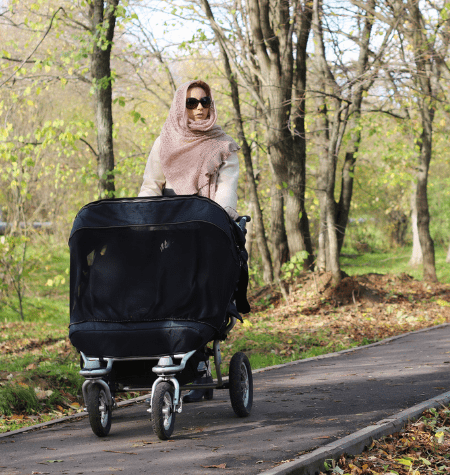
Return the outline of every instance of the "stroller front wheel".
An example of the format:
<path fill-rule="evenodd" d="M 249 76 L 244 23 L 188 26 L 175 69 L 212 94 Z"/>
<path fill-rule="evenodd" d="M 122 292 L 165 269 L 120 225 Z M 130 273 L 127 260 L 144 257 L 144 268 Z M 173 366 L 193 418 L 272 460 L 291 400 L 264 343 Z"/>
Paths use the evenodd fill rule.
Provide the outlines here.
<path fill-rule="evenodd" d="M 108 403 L 108 400 L 104 389 L 102 389 L 98 384 L 93 384 L 88 388 L 87 403 L 87 410 L 89 414 L 89 419 L 92 430 L 97 437 L 104 437 L 109 434 L 111 426 L 111 407 Z"/>
<path fill-rule="evenodd" d="M 233 356 L 230 362 L 229 373 L 229 390 L 232 407 L 237 416 L 242 417 L 246 417 L 250 415 L 253 399 L 253 381 L 250 363 L 247 356 L 242 352 L 236 352 Z"/>
<path fill-rule="evenodd" d="M 156 385 L 154 396 L 152 394 L 152 418 L 153 428 L 160 440 L 168 440 L 171 436 L 174 430 L 175 418 L 176 413 L 174 409 L 173 401 L 174 397 L 174 388 L 169 382 L 162 382 Z"/>

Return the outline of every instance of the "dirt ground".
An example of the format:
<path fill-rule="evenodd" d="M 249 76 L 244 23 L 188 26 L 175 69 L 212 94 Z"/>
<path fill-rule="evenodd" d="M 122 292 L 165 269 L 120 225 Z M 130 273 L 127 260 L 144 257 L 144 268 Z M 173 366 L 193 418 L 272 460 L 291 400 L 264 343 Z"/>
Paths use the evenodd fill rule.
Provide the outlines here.
<path fill-rule="evenodd" d="M 273 320 L 275 325 L 295 330 L 312 331 L 320 329 L 326 330 L 331 334 L 338 331 L 348 339 L 361 343 L 385 338 L 410 331 L 450 322 L 450 285 L 437 283 L 430 284 L 415 280 L 407 274 L 396 275 L 368 274 L 350 277 L 345 274 L 338 288 L 331 287 L 331 273 L 313 274 L 309 273 L 304 275 L 285 287 L 283 293 L 278 285 L 267 286 L 250 293 L 250 301 L 252 309 L 250 320 L 257 320 L 263 314 L 267 320 Z"/>

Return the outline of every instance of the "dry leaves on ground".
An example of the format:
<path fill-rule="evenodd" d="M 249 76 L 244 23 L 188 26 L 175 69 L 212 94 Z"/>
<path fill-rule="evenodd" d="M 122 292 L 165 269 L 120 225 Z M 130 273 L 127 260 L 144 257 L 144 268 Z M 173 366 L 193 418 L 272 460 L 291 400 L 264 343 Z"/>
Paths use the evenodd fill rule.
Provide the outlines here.
<path fill-rule="evenodd" d="M 357 457 L 341 457 L 337 464 L 329 461 L 330 469 L 326 472 L 338 475 L 392 475 L 407 475 L 446 474 L 450 473 L 450 408 L 442 408 L 438 410 L 431 409 L 424 412 L 417 422 L 409 424 L 403 431 L 373 442 L 372 446 Z"/>

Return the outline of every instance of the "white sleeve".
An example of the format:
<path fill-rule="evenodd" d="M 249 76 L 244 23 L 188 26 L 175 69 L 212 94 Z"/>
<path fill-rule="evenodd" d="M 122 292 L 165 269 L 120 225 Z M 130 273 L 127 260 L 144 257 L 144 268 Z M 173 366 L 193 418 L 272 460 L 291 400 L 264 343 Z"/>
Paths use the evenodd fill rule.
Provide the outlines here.
<path fill-rule="evenodd" d="M 236 152 L 232 152 L 219 168 L 215 198 L 214 200 L 224 208 L 233 219 L 237 218 L 238 214 L 236 211 L 237 203 L 237 191 L 239 175 L 239 160 Z"/>
<path fill-rule="evenodd" d="M 163 173 L 160 161 L 160 137 L 158 137 L 154 143 L 148 158 L 143 177 L 143 182 L 138 196 L 141 197 L 162 195 L 162 191 L 166 180 Z"/>

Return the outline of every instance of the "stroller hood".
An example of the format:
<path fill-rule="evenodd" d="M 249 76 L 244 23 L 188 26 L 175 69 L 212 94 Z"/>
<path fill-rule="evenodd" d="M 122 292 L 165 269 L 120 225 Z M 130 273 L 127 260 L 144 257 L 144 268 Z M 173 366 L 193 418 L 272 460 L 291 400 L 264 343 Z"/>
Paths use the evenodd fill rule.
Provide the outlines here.
<path fill-rule="evenodd" d="M 229 305 L 234 300 L 246 303 L 245 290 L 239 283 L 242 268 L 246 268 L 242 232 L 221 207 L 209 199 L 195 196 L 102 199 L 84 206 L 75 218 L 69 241 L 70 253 L 70 338 L 75 347 L 89 355 L 98 356 L 152 356 L 181 353 L 200 348 L 223 330 Z"/>

